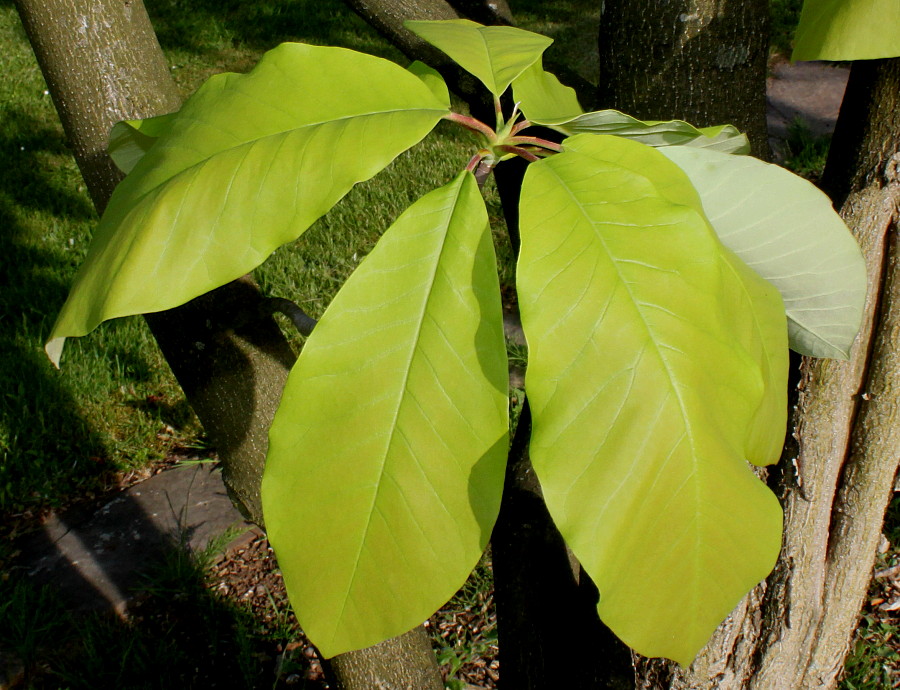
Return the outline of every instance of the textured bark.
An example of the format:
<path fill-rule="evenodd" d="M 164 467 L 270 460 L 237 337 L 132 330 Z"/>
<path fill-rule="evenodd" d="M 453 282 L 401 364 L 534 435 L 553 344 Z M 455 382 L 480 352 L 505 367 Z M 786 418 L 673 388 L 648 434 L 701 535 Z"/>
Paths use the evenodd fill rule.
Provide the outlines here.
<path fill-rule="evenodd" d="M 749 688 L 755 690 L 786 690 L 836 687 L 871 576 L 885 510 L 891 495 L 900 454 L 900 248 L 897 243 L 900 189 L 900 59 L 854 64 L 823 181 L 859 242 L 866 259 L 869 285 L 863 325 L 848 362 L 804 358 L 794 430 L 800 453 L 784 467 L 774 484 L 785 508 L 785 535 L 782 553 L 774 573 L 736 609 L 689 670 L 662 662 L 640 660 L 639 688 Z"/>
<path fill-rule="evenodd" d="M 429 638 L 423 627 L 419 627 L 403 635 L 396 637 L 369 648 L 343 654 L 330 660 L 330 679 L 337 690 L 443 690 L 444 686 L 440 673 L 436 673 L 436 666 Z"/>
<path fill-rule="evenodd" d="M 698 126 L 732 124 L 748 134 L 755 155 L 764 159 L 769 157 L 765 112 L 765 84 L 768 49 L 768 2 L 764 0 L 650 0 L 643 2 L 628 0 L 604 0 L 599 35 L 600 72 L 598 91 L 598 107 L 617 109 L 639 118 L 656 120 L 681 119 Z"/>
<path fill-rule="evenodd" d="M 79 0 L 16 0 L 16 6 L 46 81 L 66 134 L 95 206 L 101 214 L 114 188 L 123 176 L 105 152 L 110 127 L 119 120 L 143 118 L 176 110 L 180 105 L 180 99 L 142 2 L 90 2 Z"/>
<path fill-rule="evenodd" d="M 295 355 L 271 315 L 262 305 L 263 297 L 247 277 L 194 300 L 181 307 L 147 317 L 155 337 L 201 423 L 218 450 L 229 495 L 247 517 L 258 524 L 263 525 L 259 488 L 268 441 L 267 432 Z M 122 176 L 105 151 L 110 129 L 116 121 L 149 117 L 177 110 L 180 101 L 161 50 L 141 0 L 16 0 L 16 5 L 95 206 L 101 213 Z M 426 634 L 420 629 L 377 646 L 332 660 L 343 689 L 366 690 L 372 687 L 438 689 L 443 686 Z M 375 676 L 382 685 L 369 682 Z"/>

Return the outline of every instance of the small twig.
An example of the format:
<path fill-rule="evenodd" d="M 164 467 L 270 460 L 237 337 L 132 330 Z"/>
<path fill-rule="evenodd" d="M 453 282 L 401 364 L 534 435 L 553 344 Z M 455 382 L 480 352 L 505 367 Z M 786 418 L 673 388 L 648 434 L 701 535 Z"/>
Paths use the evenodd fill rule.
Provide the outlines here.
<path fill-rule="evenodd" d="M 309 337 L 318 321 L 307 315 L 297 304 L 285 298 L 275 297 L 267 297 L 260 303 L 260 311 L 266 315 L 271 315 L 275 313 L 280 313 L 289 318 L 297 330 L 302 335 Z"/>

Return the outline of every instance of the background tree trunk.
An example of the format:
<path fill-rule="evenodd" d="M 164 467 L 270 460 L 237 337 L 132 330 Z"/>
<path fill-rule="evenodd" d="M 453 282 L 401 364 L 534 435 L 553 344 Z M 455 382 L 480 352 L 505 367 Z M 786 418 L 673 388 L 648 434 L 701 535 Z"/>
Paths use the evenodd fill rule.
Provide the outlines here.
<path fill-rule="evenodd" d="M 754 155 L 767 161 L 769 153 L 765 113 L 766 66 L 768 53 L 769 0 L 648 0 L 640 3 L 630 0 L 604 0 L 599 35 L 600 71 L 598 89 L 599 108 L 613 108 L 642 119 L 681 119 L 697 126 L 732 124 L 748 134 Z"/>
<path fill-rule="evenodd" d="M 890 499 L 900 454 L 900 250 L 898 231 L 900 194 L 900 59 L 854 63 L 822 183 L 861 245 L 867 263 L 869 286 L 863 325 L 848 362 L 804 358 L 793 425 L 798 446 L 787 453 L 769 481 L 785 508 L 785 533 L 782 553 L 775 571 L 739 605 L 688 670 L 659 660 L 638 660 L 638 688 L 749 688 L 755 690 L 787 690 L 837 687 L 870 579 L 886 507 Z"/>
<path fill-rule="evenodd" d="M 173 310 L 147 316 L 150 327 L 190 403 L 218 451 L 227 488 L 233 501 L 250 520 L 263 525 L 259 488 L 268 442 L 268 430 L 295 356 L 254 283 L 247 276 Z M 122 175 L 105 152 L 111 125 L 123 119 L 139 119 L 175 111 L 181 103 L 142 0 L 15 0 L 17 8 L 95 206 L 101 214 Z M 378 687 L 418 690 L 441 690 L 443 685 L 426 633 L 419 629 L 366 650 L 362 650 L 331 660 L 338 688 L 362 690 Z"/>

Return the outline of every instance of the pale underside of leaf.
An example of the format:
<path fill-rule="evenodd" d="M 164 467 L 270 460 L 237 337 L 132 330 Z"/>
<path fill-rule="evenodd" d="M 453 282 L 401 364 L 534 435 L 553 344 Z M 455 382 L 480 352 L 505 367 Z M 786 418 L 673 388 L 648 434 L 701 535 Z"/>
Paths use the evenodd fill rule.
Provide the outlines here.
<path fill-rule="evenodd" d="M 566 152 L 529 167 L 521 195 L 522 249 L 517 275 L 522 320 L 530 350 L 525 389 L 533 409 L 532 459 L 555 523 L 600 590 L 600 617 L 627 643 L 646 656 L 666 656 L 687 665 L 739 599 L 771 570 L 780 547 L 781 513 L 778 501 L 747 467 L 748 458 L 760 464 L 776 461 L 784 431 L 787 364 L 784 313 L 777 291 L 741 267 L 714 236 L 683 173 L 652 149 L 624 139 L 583 135 L 566 141 Z"/>
<path fill-rule="evenodd" d="M 697 189 L 707 216 L 723 243 L 760 275 L 778 288 L 782 295 L 787 313 L 791 348 L 805 355 L 846 359 L 861 323 L 866 290 L 865 264 L 857 243 L 825 195 L 812 184 L 782 168 L 748 157 L 736 157 L 708 151 L 670 148 L 660 151 L 683 169 Z"/>
<path fill-rule="evenodd" d="M 841 61 L 888 58 L 900 56 L 900 3 L 896 0 L 805 0 L 796 32 L 792 60 L 824 60 Z"/>
<path fill-rule="evenodd" d="M 606 110 L 583 114 L 568 122 L 552 126 L 562 132 L 571 135 L 582 133 L 593 134 L 608 134 L 628 138 L 652 147 L 686 146 L 711 149 L 734 154 L 747 154 L 750 149 L 747 137 L 731 125 L 722 125 L 713 127 L 697 128 L 683 121 L 642 121 L 614 110 Z"/>
<path fill-rule="evenodd" d="M 438 21 L 407 21 L 403 25 L 421 38 L 445 53 L 464 69 L 479 79 L 492 94 L 499 97 L 516 77 L 536 61 L 552 42 L 550 38 L 509 26 L 483 26 L 471 20 L 458 19 Z"/>
<path fill-rule="evenodd" d="M 173 116 L 168 126 L 114 193 L 46 348 L 57 362 L 64 337 L 83 335 L 107 318 L 169 309 L 237 278 L 258 266 L 280 245 L 295 239 L 357 183 L 372 176 L 425 136 L 448 110 L 419 78 L 391 62 L 342 49 L 285 44 L 266 54 L 256 68 L 247 75 L 220 75 L 211 79 Z"/>
<path fill-rule="evenodd" d="M 142 120 L 121 121 L 115 124 L 111 130 L 107 150 L 117 167 L 124 173 L 130 173 L 156 140 L 169 129 L 176 113 L 168 114 Z"/>
<path fill-rule="evenodd" d="M 313 332 L 291 374 L 272 427 L 262 492 L 267 531 L 276 551 L 294 609 L 303 628 L 326 657 L 369 645 L 402 633 L 425 620 L 461 586 L 487 543 L 499 508 L 507 446 L 507 368 L 496 265 L 484 205 L 471 173 L 463 173 L 448 185 L 422 198 L 402 215 L 342 288 Z"/>

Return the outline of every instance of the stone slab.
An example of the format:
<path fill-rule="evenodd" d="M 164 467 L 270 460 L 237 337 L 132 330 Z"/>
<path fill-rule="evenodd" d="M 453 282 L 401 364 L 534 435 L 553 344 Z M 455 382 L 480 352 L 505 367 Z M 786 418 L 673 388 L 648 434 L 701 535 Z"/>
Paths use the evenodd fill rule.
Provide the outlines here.
<path fill-rule="evenodd" d="M 804 120 L 814 134 L 823 135 L 833 131 L 849 75 L 849 68 L 822 62 L 804 62 L 790 63 L 786 62 L 775 65 L 767 82 L 767 119 L 770 141 L 776 156 L 787 136 L 788 126 L 797 118 Z"/>
<path fill-rule="evenodd" d="M 202 551 L 216 537 L 233 527 L 249 528 L 228 497 L 221 478 L 221 472 L 205 463 L 165 471 L 133 486 L 93 509 L 81 509 L 51 515 L 37 532 L 27 535 L 20 544 L 21 555 L 19 561 L 34 583 L 52 585 L 78 609 L 113 609 L 121 613 L 134 593 L 140 590 L 147 568 L 161 562 L 168 550 L 180 548 Z"/>

